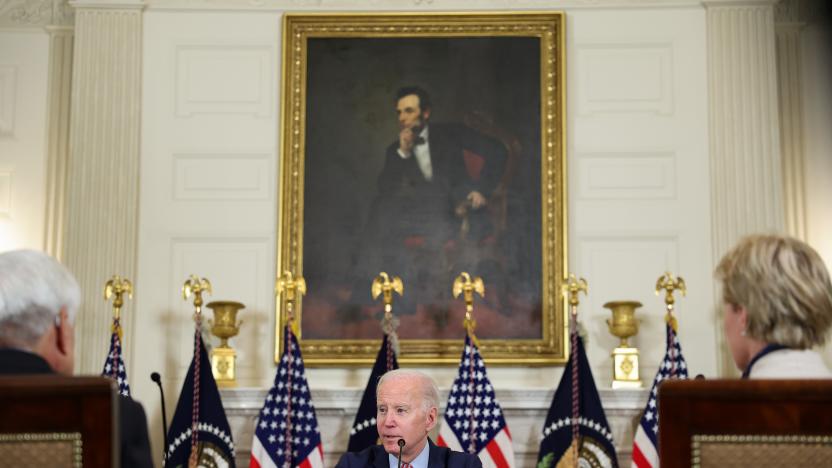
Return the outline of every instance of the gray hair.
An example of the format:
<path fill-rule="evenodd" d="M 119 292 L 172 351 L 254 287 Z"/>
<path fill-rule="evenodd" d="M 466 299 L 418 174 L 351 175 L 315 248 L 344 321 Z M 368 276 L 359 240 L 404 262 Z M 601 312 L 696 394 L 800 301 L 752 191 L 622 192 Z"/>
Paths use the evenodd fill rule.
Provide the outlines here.
<path fill-rule="evenodd" d="M 378 394 L 383 384 L 390 381 L 397 380 L 417 380 L 421 386 L 422 404 L 423 409 L 426 413 L 432 408 L 439 408 L 439 394 L 437 386 L 433 378 L 422 372 L 410 369 L 395 369 L 384 374 L 379 380 L 376 389 L 376 396 L 378 399 Z"/>
<path fill-rule="evenodd" d="M 59 319 L 61 309 L 66 308 L 70 324 L 74 322 L 75 315 L 80 305 L 81 291 L 75 278 L 67 269 L 53 258 L 42 252 L 31 250 L 15 250 L 0 254 L 0 346 L 8 346 L 26 349 L 31 349 L 37 342 Z"/>

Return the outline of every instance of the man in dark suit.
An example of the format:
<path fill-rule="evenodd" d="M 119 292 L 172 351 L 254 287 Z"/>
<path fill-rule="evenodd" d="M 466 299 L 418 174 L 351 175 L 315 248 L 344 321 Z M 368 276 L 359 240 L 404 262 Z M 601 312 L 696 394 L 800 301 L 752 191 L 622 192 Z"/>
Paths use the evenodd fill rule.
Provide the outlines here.
<path fill-rule="evenodd" d="M 434 382 L 429 376 L 420 372 L 406 369 L 398 369 L 385 373 L 379 381 L 377 388 L 377 413 L 376 422 L 381 445 L 372 446 L 360 452 L 343 454 L 335 468 L 398 468 L 400 460 L 403 467 L 414 468 L 482 468 L 481 462 L 477 456 L 453 451 L 445 447 L 438 447 L 429 439 L 428 434 L 436 426 L 438 415 L 438 391 Z"/>
<path fill-rule="evenodd" d="M 74 319 L 80 303 L 81 292 L 76 280 L 66 268 L 45 253 L 28 250 L 19 250 L 0 254 L 0 375 L 31 374 L 53 374 L 72 375 L 74 366 Z M 121 467 L 153 468 L 145 413 L 141 405 L 128 397 L 120 396 L 117 410 L 120 414 L 121 451 Z"/>
<path fill-rule="evenodd" d="M 437 299 L 445 300 L 452 278 L 445 277 L 452 266 L 445 255 L 464 231 L 466 239 L 478 242 L 493 231 L 487 209 L 489 198 L 499 182 L 507 157 L 506 147 L 500 142 L 462 124 L 430 122 L 432 106 L 429 94 L 421 87 L 411 86 L 399 89 L 396 95 L 396 109 L 399 131 L 396 139 L 386 150 L 383 168 L 378 177 L 378 193 L 372 204 L 368 218 L 367 233 L 364 237 L 367 247 L 360 249 L 367 267 L 358 269 L 363 276 L 373 277 L 382 269 L 402 277 L 411 286 L 427 286 L 429 290 L 412 290 L 403 300 L 426 304 Z"/>

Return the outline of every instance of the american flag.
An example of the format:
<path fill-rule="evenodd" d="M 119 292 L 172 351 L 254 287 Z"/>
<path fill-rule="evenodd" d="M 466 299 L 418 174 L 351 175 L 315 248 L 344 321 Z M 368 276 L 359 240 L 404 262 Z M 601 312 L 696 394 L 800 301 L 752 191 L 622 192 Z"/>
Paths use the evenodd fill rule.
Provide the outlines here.
<path fill-rule="evenodd" d="M 119 319 L 114 318 L 110 343 L 109 351 L 103 367 L 102 376 L 111 378 L 118 383 L 118 390 L 121 395 L 130 396 L 130 390 L 123 358 L 121 342 L 120 336 L 122 332 Z"/>
<path fill-rule="evenodd" d="M 659 417 L 657 403 L 657 393 L 659 384 L 663 381 L 669 379 L 688 379 L 687 365 L 683 356 L 679 341 L 676 332 L 675 319 L 666 325 L 667 346 L 665 355 L 653 382 L 648 401 L 634 438 L 632 461 L 632 467 L 642 468 L 659 467 L 658 444 Z"/>
<path fill-rule="evenodd" d="M 323 449 L 315 412 L 305 374 L 304 366 L 297 339 L 288 324 L 284 327 L 283 353 L 275 377 L 274 385 L 269 392 L 259 415 L 252 444 L 250 467 L 287 468 L 291 467 L 312 468 L 323 468 Z"/>
<path fill-rule="evenodd" d="M 478 455 L 484 467 L 514 467 L 515 463 L 511 437 L 493 388 L 487 376 L 486 367 L 477 347 L 471 338 L 470 334 L 466 334 L 465 342 L 458 373 L 451 389 L 437 443 L 455 450 Z"/>

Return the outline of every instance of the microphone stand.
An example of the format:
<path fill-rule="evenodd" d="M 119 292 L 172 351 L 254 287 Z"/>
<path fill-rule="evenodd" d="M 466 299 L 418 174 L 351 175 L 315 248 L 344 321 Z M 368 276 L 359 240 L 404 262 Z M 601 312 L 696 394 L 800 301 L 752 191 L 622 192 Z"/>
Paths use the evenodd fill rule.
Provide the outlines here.
<path fill-rule="evenodd" d="M 398 443 L 399 449 L 398 459 L 397 462 L 398 468 L 401 468 L 402 464 L 402 452 L 403 448 L 405 445 L 405 440 L 400 438 L 397 443 Z"/>
<path fill-rule="evenodd" d="M 166 419 L 165 399 L 161 382 L 161 378 L 159 372 L 151 372 L 151 379 L 156 383 L 158 387 L 160 392 L 161 404 L 162 415 L 163 435 L 164 446 L 163 451 L 163 462 L 165 462 L 167 458 L 167 451 L 168 447 L 167 432 L 168 434 Z"/>

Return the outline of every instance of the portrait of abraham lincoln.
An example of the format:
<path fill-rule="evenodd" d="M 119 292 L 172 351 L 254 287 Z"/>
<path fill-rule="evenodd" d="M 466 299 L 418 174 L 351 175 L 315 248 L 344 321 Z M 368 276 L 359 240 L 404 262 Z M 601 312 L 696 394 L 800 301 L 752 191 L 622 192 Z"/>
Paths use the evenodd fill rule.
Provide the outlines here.
<path fill-rule="evenodd" d="M 538 338 L 540 334 L 540 127 L 539 42 L 530 38 L 490 37 L 480 38 L 310 39 L 308 43 L 306 162 L 304 194 L 304 275 L 311 290 L 304 300 L 304 338 L 370 339 L 380 337 L 379 321 L 384 307 L 370 296 L 371 281 L 381 270 L 403 279 L 404 296 L 394 298 L 394 313 L 400 319 L 399 336 L 403 339 L 451 339 L 463 336 L 464 303 L 451 297 L 451 283 L 462 270 L 483 278 L 487 294 L 476 304 L 477 333 L 480 338 Z"/>

